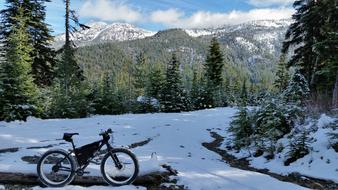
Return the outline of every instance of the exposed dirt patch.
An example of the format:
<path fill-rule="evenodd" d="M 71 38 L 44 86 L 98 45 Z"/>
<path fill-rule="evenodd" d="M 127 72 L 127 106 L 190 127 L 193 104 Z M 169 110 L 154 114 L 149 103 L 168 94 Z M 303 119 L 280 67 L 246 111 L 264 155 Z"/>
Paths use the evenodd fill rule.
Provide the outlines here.
<path fill-rule="evenodd" d="M 210 132 L 211 136 L 216 140 L 208 143 L 202 143 L 203 146 L 209 150 L 214 152 L 220 155 L 224 161 L 232 167 L 237 168 L 244 170 L 252 171 L 257 172 L 268 175 L 282 181 L 294 183 L 308 188 L 322 190 L 338 190 L 338 184 L 333 181 L 320 179 L 315 178 L 299 174 L 300 173 L 291 173 L 285 176 L 271 172 L 267 169 L 258 169 L 250 166 L 249 161 L 244 158 L 243 159 L 239 159 L 227 153 L 227 151 L 219 148 L 224 140 L 224 138 L 215 132 Z"/>
<path fill-rule="evenodd" d="M 153 140 L 152 138 L 149 138 L 143 141 L 137 142 L 130 145 L 128 147 L 131 149 L 138 147 L 143 146 L 147 144 Z"/>
<path fill-rule="evenodd" d="M 0 149 L 0 154 L 7 153 L 13 153 L 18 151 L 20 149 L 16 147 L 17 148 L 12 148 Z"/>
<path fill-rule="evenodd" d="M 62 142 L 64 143 L 52 144 L 44 146 L 40 146 L 28 147 L 25 149 L 34 149 L 49 148 L 53 148 L 51 147 L 62 145 L 67 143 Z"/>

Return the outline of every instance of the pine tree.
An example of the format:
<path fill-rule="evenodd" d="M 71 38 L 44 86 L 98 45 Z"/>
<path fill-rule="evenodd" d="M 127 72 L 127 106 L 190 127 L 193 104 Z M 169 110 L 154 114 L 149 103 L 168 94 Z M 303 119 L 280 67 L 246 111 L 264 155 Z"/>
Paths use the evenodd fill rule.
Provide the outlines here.
<path fill-rule="evenodd" d="M 248 95 L 246 85 L 246 80 L 244 80 L 242 86 L 242 88 L 240 96 L 240 104 L 242 107 L 246 107 L 248 102 Z"/>
<path fill-rule="evenodd" d="M 190 92 L 191 99 L 192 109 L 197 110 L 209 108 L 213 107 L 213 97 L 208 93 L 206 81 L 204 78 L 198 76 L 198 73 L 194 69 L 193 76 L 192 86 L 191 93 Z M 202 75 L 204 74 L 199 74 Z"/>
<path fill-rule="evenodd" d="M 31 0 L 28 1 L 30 13 L 31 18 L 29 22 L 29 33 L 31 37 L 31 43 L 33 47 L 32 55 L 33 59 L 32 64 L 32 72 L 34 79 L 35 83 L 40 86 L 47 86 L 51 85 L 54 77 L 54 69 L 56 62 L 55 55 L 56 55 L 55 51 L 51 47 L 51 43 L 53 39 L 49 25 L 45 22 L 46 14 L 46 8 L 45 3 L 50 2 L 50 0 Z"/>
<path fill-rule="evenodd" d="M 44 2 L 51 2 L 48 0 L 7 0 L 7 8 L 0 12 L 1 16 L 2 29 L 0 31 L 0 35 L 4 37 L 3 43 L 6 48 L 8 45 L 8 41 L 6 40 L 13 31 L 11 27 L 17 23 L 12 18 L 18 14 L 17 7 L 21 4 L 24 10 L 24 16 L 27 20 L 27 33 L 29 37 L 29 43 L 33 48 L 31 55 L 33 59 L 31 65 L 32 63 L 32 72 L 34 79 L 35 83 L 40 86 L 50 85 L 52 81 L 53 77 L 53 68 L 55 64 L 55 53 L 50 44 L 52 40 L 51 32 L 48 26 L 45 22 L 45 9 Z"/>
<path fill-rule="evenodd" d="M 149 73 L 149 65 L 147 65 L 147 62 L 145 54 L 142 52 L 141 52 L 137 55 L 136 59 L 136 63 L 134 67 L 133 77 L 135 78 L 134 86 L 138 92 L 136 93 L 139 95 L 145 95 L 144 93 L 147 81 L 147 77 Z"/>
<path fill-rule="evenodd" d="M 221 90 L 220 88 L 223 82 L 223 76 L 222 78 L 223 68 L 224 64 L 223 63 L 224 59 L 220 49 L 220 46 L 216 38 L 214 36 L 211 41 L 208 54 L 207 55 L 205 67 L 207 82 L 206 90 L 207 90 L 212 99 L 211 103 L 212 107 L 219 105 L 221 101 Z"/>
<path fill-rule="evenodd" d="M 38 114 L 37 100 L 38 90 L 34 83 L 31 74 L 31 64 L 32 60 L 31 53 L 33 49 L 29 42 L 29 35 L 27 32 L 27 26 L 28 18 L 24 16 L 25 10 L 22 4 L 15 8 L 17 12 L 15 16 L 10 18 L 15 24 L 11 25 L 11 32 L 7 39 L 6 59 L 0 66 L 0 87 L 1 91 L 0 96 L 0 120 L 10 121 L 15 120 L 26 120 L 27 117 Z"/>
<path fill-rule="evenodd" d="M 250 145 L 251 141 L 251 136 L 253 133 L 252 118 L 250 115 L 250 113 L 246 107 L 247 105 L 248 98 L 247 96 L 246 81 L 244 80 L 240 97 L 240 104 L 239 111 L 235 117 L 235 118 L 230 124 L 229 132 L 231 132 L 235 138 L 234 139 L 234 144 L 236 149 L 238 150 L 243 147 Z"/>
<path fill-rule="evenodd" d="M 310 145 L 313 141 L 313 139 L 308 136 L 308 134 L 307 130 L 304 129 L 303 131 L 298 134 L 294 134 L 291 140 L 290 139 L 289 148 L 290 150 L 287 152 L 288 158 L 284 163 L 284 165 L 288 166 L 291 163 L 297 160 L 298 159 L 303 157 L 309 153 L 311 149 Z"/>
<path fill-rule="evenodd" d="M 166 79 L 163 90 L 161 94 L 162 99 L 161 102 L 162 111 L 167 112 L 180 112 L 185 110 L 183 98 L 184 98 L 183 93 L 181 78 L 179 68 L 180 64 L 175 54 L 173 54 L 171 60 L 168 65 L 167 68 L 166 75 Z"/>
<path fill-rule="evenodd" d="M 212 38 L 211 43 L 207 57 L 205 66 L 206 74 L 207 78 L 212 82 L 212 84 L 215 88 L 221 86 L 222 82 L 223 82 L 222 71 L 224 65 L 223 62 L 224 61 L 223 56 L 220 50 L 220 46 L 216 38 Z"/>
<path fill-rule="evenodd" d="M 234 119 L 230 124 L 229 132 L 231 132 L 234 137 L 233 142 L 236 149 L 238 150 L 243 147 L 250 145 L 251 141 L 251 136 L 253 133 L 252 121 L 250 117 L 248 109 L 245 107 L 240 107 L 240 108 L 239 112 L 235 115 Z"/>
<path fill-rule="evenodd" d="M 276 77 L 274 84 L 278 91 L 279 92 L 281 92 L 286 89 L 286 88 L 288 84 L 289 79 L 289 75 L 286 63 L 286 55 L 284 54 L 282 54 L 279 61 L 277 68 Z"/>
<path fill-rule="evenodd" d="M 115 87 L 115 83 L 112 76 L 107 73 L 106 73 L 103 78 L 101 82 L 98 86 L 95 98 L 94 103 L 95 114 L 117 114 L 124 113 L 125 111 L 120 99 L 119 100 L 120 97 Z"/>
<path fill-rule="evenodd" d="M 325 94 L 332 94 L 332 108 L 338 108 L 338 47 L 338 33 L 337 35 L 338 27 L 338 13 L 337 9 L 338 3 L 336 0 L 324 0 L 317 3 L 321 6 L 318 6 L 317 10 L 318 14 L 325 13 L 327 19 L 324 25 L 321 29 L 323 39 L 315 44 L 315 50 L 317 54 L 318 58 L 318 63 L 317 68 L 320 72 L 316 72 L 316 81 L 314 81 L 318 86 L 317 90 L 321 91 Z"/>
<path fill-rule="evenodd" d="M 161 66 L 157 64 L 157 65 L 154 66 L 150 72 L 149 76 L 148 77 L 148 81 L 146 87 L 146 96 L 149 97 L 156 98 L 154 99 L 160 100 L 161 98 L 161 93 L 164 87 L 165 80 L 164 75 L 162 71 Z"/>
<path fill-rule="evenodd" d="M 337 33 L 338 25 L 337 0 L 324 0 L 320 1 L 316 0 L 298 0 L 293 4 L 297 11 L 293 16 L 295 22 L 290 27 L 286 35 L 286 40 L 283 45 L 283 51 L 284 53 L 291 49 L 296 48 L 292 57 L 289 63 L 289 66 L 296 66 L 300 69 L 300 73 L 304 75 L 309 84 L 312 97 L 316 102 L 322 106 L 327 107 L 326 103 L 332 100 L 332 104 L 335 104 L 333 100 L 338 92 L 338 75 L 336 71 L 338 67 L 337 62 L 337 48 L 338 40 Z"/>
<path fill-rule="evenodd" d="M 296 49 L 294 50 L 294 54 L 288 64 L 290 66 L 296 66 L 300 68 L 300 73 L 304 75 L 307 81 L 311 81 L 316 71 L 316 55 L 313 48 L 316 42 L 320 40 L 321 37 L 320 30 L 324 23 L 323 22 L 325 15 L 320 15 L 315 11 L 318 3 L 316 0 L 297 0 L 293 3 L 296 10 L 296 13 L 292 16 L 295 21 L 289 28 L 286 34 L 286 38 L 283 44 L 283 53 L 286 53 L 291 47 L 296 46 Z"/>
<path fill-rule="evenodd" d="M 309 89 L 308 83 L 304 76 L 300 73 L 300 70 L 296 70 L 292 78 L 289 82 L 288 86 L 283 93 L 283 96 L 285 100 L 289 103 L 292 103 L 296 105 L 303 106 L 304 106 L 305 102 L 307 99 L 309 95 L 310 90 Z"/>
<path fill-rule="evenodd" d="M 69 0 L 66 0 L 65 3 L 66 14 L 65 19 L 65 33 L 66 39 L 65 44 L 62 49 L 61 59 L 58 63 L 56 70 L 56 78 L 53 89 L 54 89 L 54 96 L 52 104 L 52 108 L 51 117 L 64 117 L 68 118 L 79 117 L 85 117 L 89 112 L 91 103 L 87 102 L 87 97 L 89 93 L 87 86 L 84 82 L 84 78 L 82 69 L 80 68 L 75 59 L 73 43 L 70 39 L 70 35 L 72 31 L 75 27 L 70 24 L 70 20 L 74 20 L 78 24 L 77 18 L 74 18 L 74 13 L 70 9 L 70 4 Z"/>

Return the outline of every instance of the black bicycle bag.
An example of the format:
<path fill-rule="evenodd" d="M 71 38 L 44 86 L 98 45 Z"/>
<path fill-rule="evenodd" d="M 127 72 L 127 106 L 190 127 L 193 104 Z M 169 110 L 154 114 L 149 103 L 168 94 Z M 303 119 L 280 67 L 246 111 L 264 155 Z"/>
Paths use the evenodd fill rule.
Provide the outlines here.
<path fill-rule="evenodd" d="M 98 142 L 91 143 L 75 149 L 75 152 L 77 159 L 79 165 L 82 166 L 87 164 L 89 159 L 94 156 L 94 153 L 98 150 L 100 145 L 100 141 L 96 141 Z"/>

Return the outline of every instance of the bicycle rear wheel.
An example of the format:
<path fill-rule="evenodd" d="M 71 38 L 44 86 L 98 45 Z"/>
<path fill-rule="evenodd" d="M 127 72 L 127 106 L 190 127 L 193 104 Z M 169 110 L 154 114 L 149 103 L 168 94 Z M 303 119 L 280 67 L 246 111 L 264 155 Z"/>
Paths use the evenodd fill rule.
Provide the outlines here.
<path fill-rule="evenodd" d="M 51 150 L 46 152 L 40 159 L 37 166 L 37 171 L 40 181 L 45 185 L 51 187 L 62 187 L 69 184 L 74 178 L 76 164 L 73 157 L 69 155 L 69 153 L 61 149 L 59 150 Z"/>
<path fill-rule="evenodd" d="M 114 149 L 106 154 L 103 159 L 101 163 L 101 172 L 103 177 L 108 184 L 115 186 L 119 186 L 131 184 L 136 178 L 138 174 L 139 170 L 139 167 L 138 162 L 135 155 L 128 150 L 119 148 L 120 149 Z"/>

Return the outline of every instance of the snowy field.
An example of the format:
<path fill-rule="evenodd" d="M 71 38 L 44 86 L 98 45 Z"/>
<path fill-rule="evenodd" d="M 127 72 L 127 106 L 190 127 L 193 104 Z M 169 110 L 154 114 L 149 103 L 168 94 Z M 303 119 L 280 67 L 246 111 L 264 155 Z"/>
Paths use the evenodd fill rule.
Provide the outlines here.
<path fill-rule="evenodd" d="M 132 149 L 137 156 L 140 162 L 140 169 L 142 174 L 160 170 L 160 165 L 165 163 L 178 171 L 177 181 L 179 185 L 183 185 L 189 189 L 196 190 L 204 189 L 245 190 L 294 190 L 307 189 L 290 183 L 282 182 L 263 174 L 236 169 L 229 166 L 221 160 L 221 157 L 215 153 L 208 150 L 201 145 L 202 142 L 210 142 L 213 140 L 210 136 L 209 131 L 214 131 L 222 135 L 226 135 L 225 130 L 228 128 L 233 116 L 237 110 L 232 108 L 220 108 L 193 112 L 166 114 L 162 113 L 154 114 L 142 114 L 134 115 L 130 114 L 113 116 L 94 116 L 90 118 L 82 119 L 71 119 L 67 120 L 61 119 L 43 120 L 31 118 L 26 122 L 12 122 L 10 123 L 0 122 L 0 149 L 15 148 L 19 148 L 18 152 L 0 154 L 0 172 L 12 172 L 35 173 L 36 169 L 36 165 L 27 163 L 20 158 L 26 156 L 40 155 L 49 149 L 47 148 L 32 149 L 28 147 L 41 147 L 51 145 L 56 145 L 51 148 L 70 148 L 69 144 L 58 145 L 63 141 L 55 140 L 61 138 L 64 132 L 79 132 L 80 135 L 74 137 L 75 143 L 79 146 L 99 139 L 98 133 L 103 129 L 112 128 L 114 132 L 114 146 L 117 147 L 129 145 L 133 143 L 143 141 L 149 138 L 153 139 L 148 144 Z M 98 167 L 91 164 L 90 169 L 91 175 L 100 175 Z M 145 189 L 142 187 L 126 186 L 114 189 L 128 190 L 131 189 Z M 69 186 L 65 189 L 83 189 L 85 188 L 74 186 Z M 92 189 L 111 189 L 108 187 L 96 187 L 89 188 Z M 334 163 L 337 163 L 337 156 L 334 160 L 330 160 Z M 151 158 L 152 153 L 156 153 L 157 156 Z M 41 189 L 37 187 L 34 189 Z"/>

